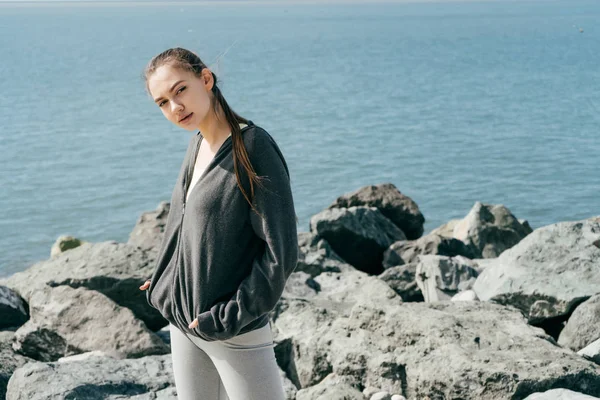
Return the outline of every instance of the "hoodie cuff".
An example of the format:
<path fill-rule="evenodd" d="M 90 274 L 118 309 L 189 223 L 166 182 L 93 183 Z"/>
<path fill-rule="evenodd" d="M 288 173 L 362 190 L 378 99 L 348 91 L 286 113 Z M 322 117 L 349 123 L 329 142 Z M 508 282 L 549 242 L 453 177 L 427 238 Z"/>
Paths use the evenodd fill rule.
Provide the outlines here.
<path fill-rule="evenodd" d="M 218 330 L 216 326 L 215 321 L 210 310 L 209 310 L 202 313 L 197 316 L 198 321 L 198 325 L 194 328 L 200 335 L 208 338 L 214 340 L 226 340 L 236 336 L 226 329 L 222 330 Z"/>

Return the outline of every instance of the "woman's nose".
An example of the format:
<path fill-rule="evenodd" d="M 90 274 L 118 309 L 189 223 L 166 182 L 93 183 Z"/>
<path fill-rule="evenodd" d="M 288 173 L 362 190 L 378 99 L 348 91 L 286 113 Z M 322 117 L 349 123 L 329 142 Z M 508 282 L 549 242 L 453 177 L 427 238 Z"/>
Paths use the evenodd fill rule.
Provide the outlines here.
<path fill-rule="evenodd" d="M 171 105 L 172 112 L 177 112 L 181 110 L 183 110 L 183 105 L 179 103 L 172 101 L 171 103 L 172 107 Z"/>

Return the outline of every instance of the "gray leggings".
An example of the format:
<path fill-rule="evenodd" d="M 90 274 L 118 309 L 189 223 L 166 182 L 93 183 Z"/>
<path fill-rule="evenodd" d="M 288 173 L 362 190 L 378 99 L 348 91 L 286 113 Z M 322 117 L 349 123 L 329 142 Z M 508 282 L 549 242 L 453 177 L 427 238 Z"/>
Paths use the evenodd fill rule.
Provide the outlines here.
<path fill-rule="evenodd" d="M 170 323 L 171 350 L 175 383 L 178 399 L 185 400 L 285 400 L 283 381 L 275 358 L 273 337 L 270 322 L 264 327 L 239 335 L 227 340 L 208 342 L 196 336 L 183 332 Z"/>

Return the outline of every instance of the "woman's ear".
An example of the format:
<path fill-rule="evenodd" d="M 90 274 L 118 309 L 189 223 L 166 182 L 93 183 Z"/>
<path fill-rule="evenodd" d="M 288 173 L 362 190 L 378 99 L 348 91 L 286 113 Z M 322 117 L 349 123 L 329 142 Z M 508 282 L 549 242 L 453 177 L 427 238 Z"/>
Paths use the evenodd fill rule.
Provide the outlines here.
<path fill-rule="evenodd" d="M 204 85 L 207 91 L 211 92 L 214 84 L 214 80 L 212 75 L 212 71 L 210 71 L 208 67 L 205 67 L 201 72 Z"/>

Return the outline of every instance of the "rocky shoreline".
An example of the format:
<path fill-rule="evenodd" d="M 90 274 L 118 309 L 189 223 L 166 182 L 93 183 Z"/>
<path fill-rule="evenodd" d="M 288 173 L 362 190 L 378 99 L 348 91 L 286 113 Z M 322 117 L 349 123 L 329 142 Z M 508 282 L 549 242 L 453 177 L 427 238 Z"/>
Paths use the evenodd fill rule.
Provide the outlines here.
<path fill-rule="evenodd" d="M 416 203 L 390 183 L 367 186 L 342 196 L 310 219 L 310 232 L 299 232 L 300 259 L 278 304 L 270 313 L 276 345 L 275 352 L 288 400 L 402 400 L 483 399 L 582 400 L 600 397 L 600 215 L 577 221 L 565 221 L 533 229 L 525 219 L 517 219 L 505 206 L 476 203 L 463 219 L 453 220 L 424 235 L 424 217 Z M 16 399 L 177 399 L 172 373 L 168 322 L 148 304 L 140 286 L 151 274 L 170 204 L 162 201 L 156 210 L 141 214 L 126 244 L 113 241 L 90 243 L 70 237 L 60 237 L 52 248 L 50 257 L 0 281 L 0 398 Z"/>

